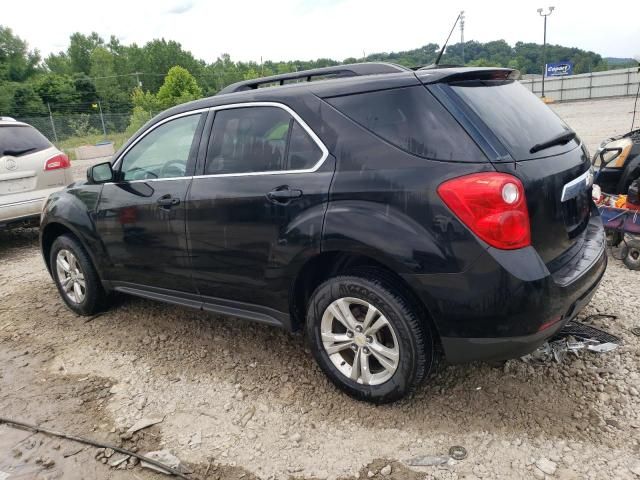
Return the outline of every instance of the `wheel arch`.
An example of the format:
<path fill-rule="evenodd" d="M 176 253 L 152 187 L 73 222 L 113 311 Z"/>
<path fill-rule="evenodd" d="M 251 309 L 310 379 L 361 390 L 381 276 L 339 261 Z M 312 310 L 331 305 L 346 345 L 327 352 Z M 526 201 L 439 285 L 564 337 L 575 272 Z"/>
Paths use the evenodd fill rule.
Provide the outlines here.
<path fill-rule="evenodd" d="M 79 232 L 73 226 L 61 221 L 57 220 L 48 223 L 41 227 L 40 240 L 42 255 L 49 274 L 51 274 L 50 255 L 51 249 L 56 238 L 66 234 L 70 235 L 82 245 L 92 262 L 94 267 L 102 279 L 100 266 L 95 256 L 95 252 L 87 244 L 85 240 Z"/>
<path fill-rule="evenodd" d="M 289 297 L 290 301 L 291 325 L 293 330 L 299 330 L 306 323 L 306 311 L 309 299 L 317 287 L 329 278 L 342 274 L 357 273 L 377 275 L 400 289 L 401 293 L 419 310 L 419 315 L 432 329 L 435 338 L 439 339 L 438 330 L 428 307 L 418 294 L 416 289 L 405 277 L 398 273 L 397 265 L 383 255 L 371 255 L 365 253 L 341 250 L 334 250 L 330 251 L 324 251 L 306 261 L 301 267 L 292 284 Z"/>

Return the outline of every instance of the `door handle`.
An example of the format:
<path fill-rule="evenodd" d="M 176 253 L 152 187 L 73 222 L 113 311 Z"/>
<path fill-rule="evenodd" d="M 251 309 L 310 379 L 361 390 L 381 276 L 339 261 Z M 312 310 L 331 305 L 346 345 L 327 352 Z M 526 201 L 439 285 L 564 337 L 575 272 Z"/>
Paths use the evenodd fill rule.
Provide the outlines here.
<path fill-rule="evenodd" d="M 287 186 L 282 186 L 284 187 L 279 187 L 266 194 L 269 200 L 275 203 L 286 203 L 293 199 L 302 197 L 303 193 L 300 189 L 291 189 Z"/>
<path fill-rule="evenodd" d="M 176 197 L 171 196 L 170 194 L 167 194 L 157 199 L 157 203 L 160 207 L 167 208 L 171 208 L 171 207 L 179 204 L 180 203 L 180 199 Z"/>

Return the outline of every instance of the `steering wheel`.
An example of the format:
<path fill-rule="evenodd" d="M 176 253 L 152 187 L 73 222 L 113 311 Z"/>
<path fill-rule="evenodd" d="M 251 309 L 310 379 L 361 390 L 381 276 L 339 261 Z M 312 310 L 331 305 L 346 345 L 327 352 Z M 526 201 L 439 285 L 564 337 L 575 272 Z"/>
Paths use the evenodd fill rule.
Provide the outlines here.
<path fill-rule="evenodd" d="M 179 177 L 184 175 L 186 171 L 186 165 L 184 161 L 180 160 L 173 160 L 164 164 L 159 175 L 164 178 L 171 177 Z"/>
<path fill-rule="evenodd" d="M 130 169 L 125 173 L 127 180 L 140 180 L 152 178 L 158 178 L 157 174 L 149 170 L 147 170 L 141 167 L 134 167 Z"/>

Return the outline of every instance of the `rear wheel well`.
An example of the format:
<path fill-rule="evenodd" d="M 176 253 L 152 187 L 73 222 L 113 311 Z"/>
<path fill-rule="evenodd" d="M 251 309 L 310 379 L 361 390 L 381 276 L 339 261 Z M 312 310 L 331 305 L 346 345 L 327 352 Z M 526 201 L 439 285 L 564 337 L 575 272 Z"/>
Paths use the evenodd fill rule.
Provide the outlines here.
<path fill-rule="evenodd" d="M 305 324 L 308 301 L 317 287 L 331 277 L 348 274 L 366 276 L 377 276 L 394 285 L 399 291 L 417 310 L 419 316 L 429 323 L 435 338 L 438 338 L 437 330 L 425 305 L 406 281 L 399 275 L 382 263 L 370 257 L 346 252 L 324 252 L 308 261 L 300 271 L 293 286 L 290 308 L 292 315 L 292 326 L 294 330 L 298 330 Z"/>
<path fill-rule="evenodd" d="M 56 238 L 65 234 L 70 235 L 77 239 L 77 236 L 67 227 L 59 223 L 51 223 L 46 226 L 42 235 L 42 248 L 45 264 L 51 273 L 50 256 L 51 248 Z"/>

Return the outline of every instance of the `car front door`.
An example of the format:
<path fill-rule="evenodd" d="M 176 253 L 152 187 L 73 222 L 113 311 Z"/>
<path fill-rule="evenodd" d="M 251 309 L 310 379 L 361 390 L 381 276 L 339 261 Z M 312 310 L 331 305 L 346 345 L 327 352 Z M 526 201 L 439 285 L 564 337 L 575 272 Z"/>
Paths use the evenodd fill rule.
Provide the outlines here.
<path fill-rule="evenodd" d="M 224 304 L 232 313 L 234 308 L 254 311 L 253 319 L 269 323 L 284 324 L 287 320 L 289 289 L 296 263 L 301 263 L 308 256 L 319 252 L 323 218 L 327 205 L 329 188 L 336 162 L 315 134 L 294 111 L 280 104 L 254 104 L 250 106 L 221 107 L 216 111 L 206 153 L 206 161 L 202 171 L 195 176 L 188 195 L 187 222 L 191 249 L 194 281 L 207 309 L 207 304 Z"/>
<path fill-rule="evenodd" d="M 139 288 L 148 289 L 152 287 L 189 293 L 195 293 L 190 273 L 185 230 L 185 196 L 192 178 L 200 138 L 206 114 L 202 112 L 190 112 L 161 122 L 153 126 L 133 143 L 115 163 L 115 182 L 104 184 L 97 212 L 97 228 L 108 255 L 106 276 L 118 289 Z"/>

